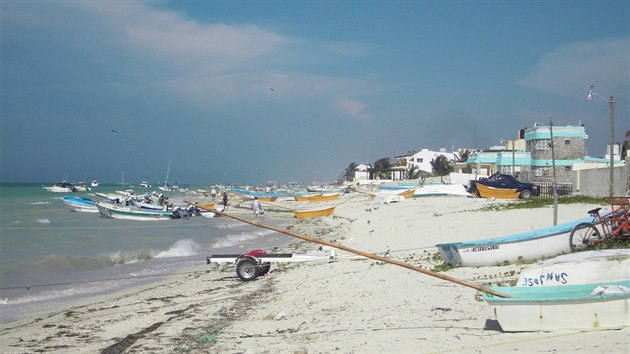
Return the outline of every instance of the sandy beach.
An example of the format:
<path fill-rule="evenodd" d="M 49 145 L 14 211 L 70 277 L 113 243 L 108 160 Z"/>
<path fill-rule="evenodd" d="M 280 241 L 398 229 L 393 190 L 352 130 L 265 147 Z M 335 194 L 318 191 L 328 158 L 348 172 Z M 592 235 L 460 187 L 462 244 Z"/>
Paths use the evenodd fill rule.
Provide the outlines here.
<path fill-rule="evenodd" d="M 159 282 L 119 293 L 85 300 L 51 312 L 31 315 L 0 326 L 0 352 L 91 353 L 140 353 L 204 352 L 217 353 L 434 353 L 488 353 L 492 352 L 557 353 L 630 353 L 630 329 L 583 332 L 576 331 L 512 333 L 502 333 L 490 306 L 482 300 L 476 290 L 393 265 L 337 251 L 337 260 L 273 265 L 269 274 L 248 282 L 239 281 L 232 267 L 204 266 Z M 291 231 L 369 252 L 382 254 L 429 270 L 443 263 L 436 259 L 436 243 L 472 240 L 516 233 L 553 225 L 553 208 L 519 210 L 481 211 L 484 207 L 505 202 L 474 198 L 442 197 L 417 198 L 390 204 L 372 205 L 365 194 L 350 193 L 329 205 L 337 205 L 333 216 L 309 219 L 292 219 Z M 445 274 L 480 285 L 503 283 L 515 280 L 523 265 L 450 269 Z M 558 212 L 558 223 L 582 218 L 593 205 L 560 205 Z M 297 240 L 287 248 L 275 251 L 316 254 L 326 254 L 326 249 L 320 251 L 320 245 Z M 270 214 L 285 208 L 297 208 L 297 202 L 280 202 L 265 206 L 267 214 L 256 221 L 263 223 Z M 254 219 L 250 211 L 235 208 L 228 210 L 247 219 Z M 284 212 L 288 220 L 292 214 Z"/>

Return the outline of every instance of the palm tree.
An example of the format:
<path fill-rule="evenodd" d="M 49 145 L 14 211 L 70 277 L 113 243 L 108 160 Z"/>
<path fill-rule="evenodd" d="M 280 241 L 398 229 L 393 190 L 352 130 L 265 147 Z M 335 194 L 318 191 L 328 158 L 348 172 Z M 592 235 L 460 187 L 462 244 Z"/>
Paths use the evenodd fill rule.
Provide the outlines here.
<path fill-rule="evenodd" d="M 420 176 L 421 172 L 416 165 L 412 165 L 406 169 L 405 172 L 405 178 L 408 179 L 418 179 Z"/>
<path fill-rule="evenodd" d="M 345 170 L 344 177 L 346 181 L 351 181 L 354 179 L 356 167 L 359 166 L 354 162 L 353 162 L 349 164 L 349 165 Z"/>
<path fill-rule="evenodd" d="M 433 160 L 431 162 L 432 167 L 434 175 L 439 176 L 443 176 L 453 171 L 454 169 L 452 165 L 450 163 L 445 156 L 441 155 L 439 155 Z"/>
<path fill-rule="evenodd" d="M 376 173 L 376 178 L 379 179 L 389 179 L 391 176 L 391 169 L 392 165 L 389 157 L 385 157 L 375 161 L 374 165 L 374 169 Z"/>

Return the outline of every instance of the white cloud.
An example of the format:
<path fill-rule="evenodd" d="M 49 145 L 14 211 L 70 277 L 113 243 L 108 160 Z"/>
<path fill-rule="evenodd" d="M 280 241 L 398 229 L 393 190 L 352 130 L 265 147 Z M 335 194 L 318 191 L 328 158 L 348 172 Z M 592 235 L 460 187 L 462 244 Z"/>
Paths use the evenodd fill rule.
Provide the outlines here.
<path fill-rule="evenodd" d="M 590 42 L 579 42 L 562 45 L 542 57 L 540 61 L 527 76 L 519 81 L 524 86 L 555 94 L 566 96 L 583 96 L 588 89 L 589 84 L 594 84 L 608 92 L 627 90 L 630 79 L 629 74 L 630 56 L 629 45 L 630 41 L 629 37 L 603 39 Z"/>
<path fill-rule="evenodd" d="M 339 99 L 336 104 L 336 108 L 343 113 L 355 119 L 363 121 L 371 119 L 365 112 L 366 106 L 363 102 L 357 100 L 351 99 Z"/>

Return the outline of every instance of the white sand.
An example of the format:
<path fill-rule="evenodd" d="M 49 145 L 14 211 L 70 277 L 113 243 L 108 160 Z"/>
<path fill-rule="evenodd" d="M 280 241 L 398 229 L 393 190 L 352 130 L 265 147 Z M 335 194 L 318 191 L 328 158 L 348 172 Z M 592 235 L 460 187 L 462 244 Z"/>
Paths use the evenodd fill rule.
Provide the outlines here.
<path fill-rule="evenodd" d="M 167 281 L 88 301 L 0 326 L 0 352 L 147 352 L 294 353 L 455 352 L 464 353 L 485 352 L 630 353 L 630 329 L 590 332 L 502 333 L 489 306 L 480 299 L 476 290 L 393 265 L 361 258 L 339 251 L 335 262 L 312 262 L 272 267 L 270 274 L 250 282 L 239 282 L 232 266 L 220 270 L 212 266 L 191 270 L 190 274 L 177 276 Z M 436 243 L 472 240 L 522 232 L 552 225 L 553 208 L 484 212 L 475 209 L 499 203 L 491 200 L 448 197 L 420 198 L 372 208 L 365 195 L 351 194 L 329 204 L 339 204 L 333 216 L 315 219 L 296 219 L 292 231 L 338 243 L 368 252 L 380 253 L 389 250 L 391 257 L 429 269 L 442 263 L 434 260 Z M 453 269 L 444 273 L 480 285 L 514 281 L 522 265 Z M 560 205 L 558 224 L 584 217 L 592 205 Z M 303 253 L 316 253 L 319 245 L 298 241 L 285 251 Z M 297 203 L 277 202 L 286 207 L 295 208 Z M 273 213 L 273 206 L 266 206 L 267 214 Z M 251 213 L 238 212 L 250 219 Z"/>

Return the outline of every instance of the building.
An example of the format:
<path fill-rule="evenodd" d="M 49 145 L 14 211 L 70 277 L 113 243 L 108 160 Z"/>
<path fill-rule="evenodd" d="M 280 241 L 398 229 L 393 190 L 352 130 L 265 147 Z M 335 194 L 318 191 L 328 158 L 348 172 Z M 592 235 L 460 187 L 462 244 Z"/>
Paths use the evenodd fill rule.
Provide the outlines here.
<path fill-rule="evenodd" d="M 503 150 L 484 151 L 471 154 L 467 162 L 468 166 L 475 174 L 484 175 L 490 175 L 497 172 L 511 174 L 522 180 L 532 182 L 553 182 L 555 166 L 556 183 L 569 183 L 572 179 L 572 171 L 578 169 L 607 167 L 607 158 L 594 158 L 586 155 L 586 143 L 587 135 L 583 125 L 551 126 L 535 123 L 533 127 L 520 130 L 516 140 L 507 142 Z M 621 163 L 619 155 L 615 154 L 616 164 Z"/>
<path fill-rule="evenodd" d="M 434 151 L 427 149 L 423 149 L 417 152 L 413 152 L 407 155 L 395 157 L 395 166 L 404 169 L 408 169 L 414 166 L 418 168 L 418 170 L 428 173 L 432 173 L 432 167 L 431 162 L 439 156 L 444 156 L 449 161 L 455 161 L 459 159 L 458 154 L 446 152 L 446 149 L 442 148 L 438 151 Z"/>

